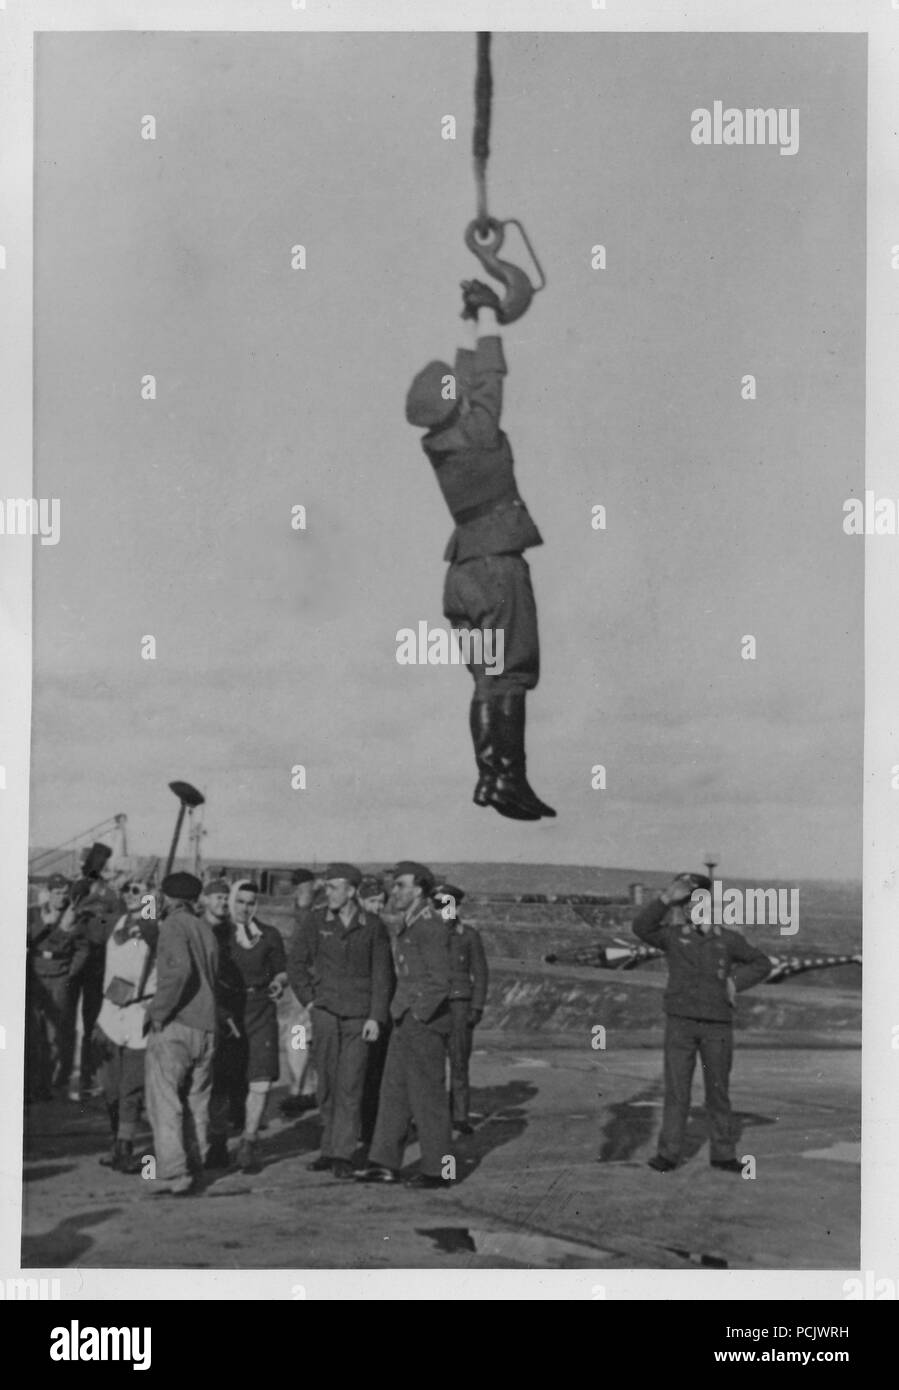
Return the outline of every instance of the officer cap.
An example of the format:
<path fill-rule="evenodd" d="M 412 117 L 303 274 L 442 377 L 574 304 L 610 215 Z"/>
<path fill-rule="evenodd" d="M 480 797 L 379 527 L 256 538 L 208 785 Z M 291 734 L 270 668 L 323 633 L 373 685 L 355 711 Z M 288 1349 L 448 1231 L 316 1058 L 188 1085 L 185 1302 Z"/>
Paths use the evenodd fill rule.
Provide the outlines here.
<path fill-rule="evenodd" d="M 397 878 L 402 875 L 409 874 L 413 875 L 416 880 L 422 884 L 424 890 L 428 895 L 432 892 L 434 884 L 434 876 L 431 870 L 416 861 L 400 861 L 394 867 L 393 873 Z"/>
<path fill-rule="evenodd" d="M 437 900 L 447 896 L 452 897 L 457 904 L 463 902 L 465 895 L 465 891 L 449 883 L 439 883 L 433 890 L 431 897 Z"/>
<path fill-rule="evenodd" d="M 362 879 L 361 871 L 354 865 L 343 862 L 334 862 L 328 865 L 324 873 L 325 880 L 338 879 L 343 879 L 358 887 Z"/>
<path fill-rule="evenodd" d="M 184 872 L 176 872 L 167 876 L 162 883 L 162 892 L 169 897 L 190 902 L 196 901 L 203 891 L 203 886 L 200 880 L 190 873 Z"/>

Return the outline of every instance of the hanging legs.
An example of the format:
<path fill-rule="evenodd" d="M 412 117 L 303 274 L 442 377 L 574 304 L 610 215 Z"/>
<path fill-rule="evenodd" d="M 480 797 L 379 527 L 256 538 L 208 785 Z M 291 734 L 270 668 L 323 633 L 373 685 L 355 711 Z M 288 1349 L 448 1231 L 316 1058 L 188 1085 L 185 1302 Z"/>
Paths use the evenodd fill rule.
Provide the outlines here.
<path fill-rule="evenodd" d="M 527 564 L 519 553 L 507 553 L 476 558 L 449 566 L 444 596 L 444 614 L 454 626 L 493 634 L 492 646 L 485 641 L 482 648 L 502 653 L 502 661 L 491 666 L 472 661 L 468 666 L 476 685 L 470 709 L 470 728 L 479 777 L 473 799 L 478 806 L 491 806 L 502 815 L 522 821 L 555 816 L 555 811 L 535 795 L 526 778 L 525 739 L 525 703 L 527 691 L 535 687 L 539 676 L 539 650 L 536 608 Z"/>

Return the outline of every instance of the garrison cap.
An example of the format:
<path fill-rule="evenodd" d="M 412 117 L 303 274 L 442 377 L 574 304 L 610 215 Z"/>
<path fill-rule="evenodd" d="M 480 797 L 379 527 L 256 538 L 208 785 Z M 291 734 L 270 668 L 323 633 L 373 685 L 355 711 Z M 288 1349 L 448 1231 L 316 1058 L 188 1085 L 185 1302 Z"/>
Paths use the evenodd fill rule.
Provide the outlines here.
<path fill-rule="evenodd" d="M 710 878 L 706 875 L 689 871 L 677 877 L 689 878 L 692 882 L 695 889 L 705 889 L 711 892 L 713 884 Z"/>
<path fill-rule="evenodd" d="M 60 873 L 54 873 L 47 879 L 47 887 L 51 890 L 70 887 L 70 880 L 64 875 Z"/>
<path fill-rule="evenodd" d="M 364 898 L 368 898 L 379 895 L 384 893 L 384 886 L 380 878 L 375 875 L 364 875 L 359 886 L 359 897 Z"/>
<path fill-rule="evenodd" d="M 362 879 L 361 871 L 354 865 L 344 862 L 333 862 L 328 865 L 323 874 L 325 880 L 338 879 L 343 879 L 358 887 Z"/>
<path fill-rule="evenodd" d="M 465 897 L 465 891 L 449 883 L 445 883 L 441 882 L 435 886 L 431 894 L 432 898 L 439 899 L 444 896 L 452 897 L 457 904 L 461 903 Z"/>
<path fill-rule="evenodd" d="M 309 870 L 304 868 L 298 868 L 292 873 L 291 880 L 294 887 L 306 882 L 311 882 L 315 880 L 315 874 Z"/>
<path fill-rule="evenodd" d="M 405 874 L 410 874 L 424 883 L 425 892 L 429 893 L 433 890 L 434 878 L 432 871 L 422 864 L 415 861 L 399 861 L 394 867 L 393 871 L 395 878 Z"/>
<path fill-rule="evenodd" d="M 202 882 L 192 874 L 185 872 L 176 872 L 167 876 L 163 881 L 161 887 L 163 892 L 166 896 L 191 902 L 196 901 L 203 891 Z"/>
<path fill-rule="evenodd" d="M 223 877 L 219 877 L 211 880 L 203 885 L 203 895 L 208 896 L 219 893 L 229 894 L 231 886 L 229 882 Z"/>
<path fill-rule="evenodd" d="M 445 361 L 434 360 L 427 364 L 415 377 L 409 389 L 406 400 L 406 418 L 409 423 L 418 427 L 432 428 L 444 422 L 457 409 L 457 398 L 445 399 L 443 393 L 443 378 L 447 376 L 456 379 L 453 370 Z"/>

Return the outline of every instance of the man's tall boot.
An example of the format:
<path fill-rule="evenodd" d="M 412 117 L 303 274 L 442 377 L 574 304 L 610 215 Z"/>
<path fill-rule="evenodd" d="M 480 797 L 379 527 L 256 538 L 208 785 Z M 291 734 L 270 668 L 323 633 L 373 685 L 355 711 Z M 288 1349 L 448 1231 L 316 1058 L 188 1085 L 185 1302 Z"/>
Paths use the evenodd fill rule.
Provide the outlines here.
<path fill-rule="evenodd" d="M 497 780 L 500 775 L 497 742 L 498 721 L 495 712 L 497 700 L 483 700 L 475 696 L 472 700 L 470 710 L 470 728 L 479 776 L 473 797 L 475 804 L 482 806 L 492 806 L 502 814 L 510 818 L 530 821 L 539 819 L 540 813 L 524 805 L 519 805 L 513 796 L 497 793 Z"/>
<path fill-rule="evenodd" d="M 495 733 L 499 774 L 495 783 L 495 795 L 538 817 L 556 817 L 556 811 L 540 799 L 529 785 L 526 775 L 525 734 L 525 708 L 526 692 L 522 690 L 507 690 L 491 703 L 495 708 L 491 715 Z M 490 803 L 500 808 L 495 800 Z"/>

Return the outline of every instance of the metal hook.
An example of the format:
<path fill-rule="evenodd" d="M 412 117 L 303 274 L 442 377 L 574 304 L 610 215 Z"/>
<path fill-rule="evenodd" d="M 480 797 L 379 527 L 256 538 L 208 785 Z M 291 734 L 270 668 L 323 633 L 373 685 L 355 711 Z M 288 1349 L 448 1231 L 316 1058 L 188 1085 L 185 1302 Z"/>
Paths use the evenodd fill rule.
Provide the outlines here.
<path fill-rule="evenodd" d="M 482 226 L 477 218 L 470 222 L 465 232 L 465 242 L 469 249 L 480 261 L 486 271 L 505 285 L 506 292 L 497 315 L 499 322 L 505 325 L 514 322 L 526 312 L 535 293 L 546 286 L 546 277 L 521 223 L 516 219 L 499 220 L 488 216 L 485 223 L 488 237 L 481 239 L 478 234 Z M 505 237 L 505 228 L 509 224 L 517 227 L 540 278 L 540 284 L 534 287 L 525 271 L 498 256 Z"/>

